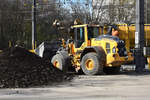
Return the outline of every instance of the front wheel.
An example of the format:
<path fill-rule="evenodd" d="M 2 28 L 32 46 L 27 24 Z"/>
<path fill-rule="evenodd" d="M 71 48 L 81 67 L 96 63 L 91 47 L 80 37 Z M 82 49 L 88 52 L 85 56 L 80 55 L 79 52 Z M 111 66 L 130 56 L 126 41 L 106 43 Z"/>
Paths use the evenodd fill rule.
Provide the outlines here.
<path fill-rule="evenodd" d="M 62 52 L 60 53 L 59 53 L 54 56 L 53 57 L 51 61 L 51 62 L 53 65 L 55 67 L 63 71 L 63 72 L 67 72 L 68 71 L 68 67 L 72 65 L 71 64 L 70 62 L 69 55 L 68 57 L 66 52 Z"/>
<path fill-rule="evenodd" d="M 101 60 L 104 58 L 100 58 L 100 56 L 96 53 L 92 53 L 94 52 L 90 53 L 89 53 L 84 56 L 83 57 L 81 63 L 81 67 L 84 73 L 88 75 L 92 75 L 101 74 L 103 73 L 104 61 L 105 60 Z"/>

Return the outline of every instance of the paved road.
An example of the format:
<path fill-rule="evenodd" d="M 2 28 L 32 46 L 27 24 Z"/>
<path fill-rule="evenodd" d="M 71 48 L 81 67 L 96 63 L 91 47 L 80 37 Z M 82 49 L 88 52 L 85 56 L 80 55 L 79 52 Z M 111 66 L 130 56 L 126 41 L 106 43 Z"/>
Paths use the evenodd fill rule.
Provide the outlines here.
<path fill-rule="evenodd" d="M 72 82 L 60 84 L 61 85 L 50 87 L 51 86 L 37 88 L 17 89 L 0 89 L 0 100 L 150 100 L 150 74 L 144 75 L 136 75 L 132 74 L 128 75 L 123 74 L 119 75 L 112 75 L 92 76 L 87 76 L 83 75 L 81 76 L 77 76 Z"/>

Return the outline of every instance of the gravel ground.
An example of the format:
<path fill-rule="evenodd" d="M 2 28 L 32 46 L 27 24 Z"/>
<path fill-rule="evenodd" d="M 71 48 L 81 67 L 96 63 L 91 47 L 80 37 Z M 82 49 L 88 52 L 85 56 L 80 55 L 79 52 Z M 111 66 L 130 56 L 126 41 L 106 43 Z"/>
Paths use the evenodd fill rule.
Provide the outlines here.
<path fill-rule="evenodd" d="M 60 85 L 55 86 L 51 87 L 47 86 L 46 87 L 28 88 L 24 89 L 20 88 L 16 89 L 0 89 L 0 100 L 150 100 L 150 73 L 148 73 L 141 75 L 137 75 L 133 73 L 121 73 L 118 75 L 108 75 L 92 76 L 80 75 L 75 78 L 71 81 L 73 82 L 63 83 Z"/>

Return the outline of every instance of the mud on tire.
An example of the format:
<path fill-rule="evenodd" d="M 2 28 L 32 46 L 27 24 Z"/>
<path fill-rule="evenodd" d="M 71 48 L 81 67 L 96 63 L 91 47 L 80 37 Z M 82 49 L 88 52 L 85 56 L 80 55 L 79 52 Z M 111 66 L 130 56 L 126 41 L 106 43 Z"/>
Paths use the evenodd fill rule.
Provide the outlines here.
<path fill-rule="evenodd" d="M 64 72 L 67 72 L 69 67 L 71 66 L 70 57 L 69 57 L 67 52 L 63 51 L 64 52 L 59 52 L 58 54 L 54 55 L 51 61 L 52 64 L 56 67 Z"/>

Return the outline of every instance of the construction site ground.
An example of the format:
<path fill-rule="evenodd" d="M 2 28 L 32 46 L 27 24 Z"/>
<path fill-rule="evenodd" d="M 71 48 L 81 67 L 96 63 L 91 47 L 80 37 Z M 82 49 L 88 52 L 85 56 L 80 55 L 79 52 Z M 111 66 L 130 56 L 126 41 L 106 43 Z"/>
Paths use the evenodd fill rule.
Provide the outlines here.
<path fill-rule="evenodd" d="M 147 72 L 143 74 L 139 75 L 135 74 L 135 72 L 121 72 L 120 74 L 116 75 L 100 75 L 94 76 L 80 75 L 76 75 L 76 77 L 70 82 L 63 83 L 56 86 L 37 87 L 35 88 L 26 88 L 6 89 L 0 89 L 0 100 L 150 100 L 150 72 Z"/>

